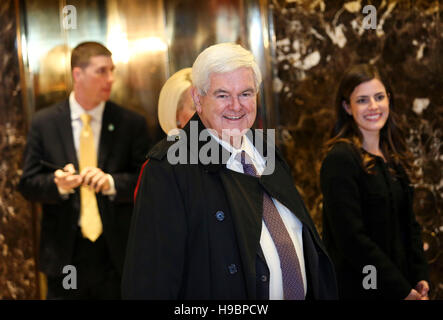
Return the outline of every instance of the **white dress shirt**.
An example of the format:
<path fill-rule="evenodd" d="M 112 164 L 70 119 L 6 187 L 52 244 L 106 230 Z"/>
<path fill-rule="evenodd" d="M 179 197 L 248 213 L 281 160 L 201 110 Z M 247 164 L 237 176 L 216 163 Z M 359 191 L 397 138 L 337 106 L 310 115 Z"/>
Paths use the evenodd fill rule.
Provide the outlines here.
<path fill-rule="evenodd" d="M 262 221 L 262 230 L 260 240 L 260 244 L 268 267 L 270 272 L 269 300 L 281 300 L 284 298 L 283 293 L 282 274 L 278 252 L 270 234 L 263 220 Z M 299 219 L 286 207 L 277 200 L 271 197 L 280 215 L 294 245 L 299 261 L 303 280 L 305 296 L 306 295 L 307 287 L 305 265 L 303 250 L 302 228 L 303 226 Z M 256 169 L 257 174 L 261 175 L 266 167 L 266 163 L 264 159 L 245 134 L 242 139 L 242 144 L 240 149 L 236 149 L 230 144 L 225 141 L 220 139 L 211 132 L 211 136 L 226 149 L 231 152 L 231 156 L 228 160 L 226 166 L 229 169 L 240 173 L 244 173 L 242 163 L 235 158 L 239 152 L 245 151 L 251 159 Z"/>
<path fill-rule="evenodd" d="M 72 91 L 69 97 L 70 112 L 71 118 L 72 131 L 73 131 L 74 144 L 77 156 L 78 156 L 79 152 L 80 135 L 83 125 L 80 116 L 85 113 L 89 114 L 91 117 L 90 125 L 93 132 L 95 150 L 98 156 L 99 149 L 99 145 L 101 129 L 103 113 L 104 112 L 105 102 L 101 102 L 98 106 L 95 107 L 90 110 L 86 110 L 79 104 L 75 98 L 74 92 Z"/>
<path fill-rule="evenodd" d="M 75 98 L 74 92 L 72 91 L 69 97 L 70 114 L 71 118 L 71 123 L 75 149 L 78 160 L 79 151 L 80 135 L 83 125 L 80 116 L 85 113 L 89 114 L 91 117 L 90 125 L 93 132 L 94 144 L 97 156 L 98 156 L 99 152 L 99 145 L 102 122 L 103 114 L 105 106 L 105 102 L 104 101 L 95 107 L 90 110 L 86 110 L 79 104 Z M 111 175 L 107 174 L 109 181 L 110 185 L 110 189 L 102 192 L 102 194 L 112 196 L 116 194 L 115 186 L 114 181 Z M 69 193 L 73 193 L 75 190 L 65 190 L 61 188 L 58 188 L 60 194 L 65 195 Z"/>

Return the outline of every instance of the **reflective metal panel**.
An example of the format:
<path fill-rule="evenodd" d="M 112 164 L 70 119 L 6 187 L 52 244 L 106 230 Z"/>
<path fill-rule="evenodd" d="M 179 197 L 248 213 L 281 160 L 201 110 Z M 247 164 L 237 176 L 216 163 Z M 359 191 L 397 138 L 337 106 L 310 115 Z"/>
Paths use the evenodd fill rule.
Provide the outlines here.
<path fill-rule="evenodd" d="M 271 53 L 269 42 L 267 0 L 197 0 L 193 1 L 173 0 L 133 0 L 129 1 L 117 0 L 76 0 L 68 1 L 21 0 L 22 43 L 26 85 L 29 93 L 28 106 L 30 116 L 37 110 L 66 98 L 71 90 L 70 51 L 79 43 L 85 41 L 98 41 L 107 46 L 113 53 L 113 59 L 116 66 L 115 79 L 111 99 L 125 107 L 138 111 L 146 117 L 153 142 L 161 138 L 163 134 L 158 124 L 157 113 L 157 103 L 160 90 L 167 78 L 181 68 L 190 67 L 197 56 L 202 50 L 213 44 L 223 42 L 234 42 L 239 43 L 250 49 L 256 56 L 262 70 L 264 82 L 260 95 L 257 126 L 262 127 L 271 122 L 275 125 L 272 116 L 272 98 Z"/>
<path fill-rule="evenodd" d="M 269 32 L 269 25 L 272 29 L 272 19 L 268 9 L 268 0 L 198 0 L 192 1 L 170 0 L 165 2 L 166 25 L 169 48 L 169 75 L 183 68 L 190 67 L 199 53 L 207 47 L 214 44 L 224 42 L 233 42 L 241 44 L 253 52 L 260 66 L 263 77 L 263 85 L 260 92 L 256 126 L 261 127 L 274 127 L 278 124 L 274 105 L 274 95 L 272 91 L 272 42 L 273 36 Z"/>

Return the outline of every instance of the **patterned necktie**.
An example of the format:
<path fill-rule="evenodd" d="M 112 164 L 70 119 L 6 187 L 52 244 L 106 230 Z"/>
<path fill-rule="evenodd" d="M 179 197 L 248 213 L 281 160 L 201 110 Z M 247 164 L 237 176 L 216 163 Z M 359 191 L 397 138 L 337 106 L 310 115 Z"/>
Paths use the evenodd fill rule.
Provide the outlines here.
<path fill-rule="evenodd" d="M 280 259 L 280 263 L 282 274 L 284 300 L 305 300 L 303 280 L 300 266 L 297 254 L 293 243 L 281 217 L 270 196 L 264 190 L 263 205 L 263 219 L 275 245 Z M 257 176 L 256 170 L 249 157 L 244 150 L 243 152 L 242 150 L 240 160 L 245 174 Z"/>
<path fill-rule="evenodd" d="M 81 186 L 80 191 L 81 201 L 80 224 L 83 236 L 93 242 L 95 242 L 102 232 L 102 224 L 98 208 L 96 196 L 94 191 L 89 189 L 87 186 Z M 90 124 L 91 116 L 85 113 L 80 116 L 83 126 L 80 134 L 79 161 L 80 172 L 86 167 L 97 167 L 97 158 L 94 141 L 93 133 Z"/>

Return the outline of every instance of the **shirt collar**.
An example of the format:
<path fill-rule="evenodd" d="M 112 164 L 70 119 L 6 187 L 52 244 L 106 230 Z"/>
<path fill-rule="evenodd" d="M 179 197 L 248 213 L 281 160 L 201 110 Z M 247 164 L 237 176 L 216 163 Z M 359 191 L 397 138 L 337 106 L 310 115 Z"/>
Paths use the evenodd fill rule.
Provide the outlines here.
<path fill-rule="evenodd" d="M 104 101 L 100 102 L 97 106 L 90 110 L 85 110 L 78 102 L 75 98 L 74 92 L 73 90 L 70 94 L 69 99 L 70 110 L 71 116 L 71 120 L 76 120 L 80 119 L 80 115 L 84 113 L 90 114 L 92 121 L 98 121 L 100 124 L 102 121 L 103 113 L 104 111 L 105 103 Z"/>
<path fill-rule="evenodd" d="M 226 141 L 223 140 L 211 132 L 213 130 L 209 130 L 209 132 L 214 139 L 221 145 L 231 153 L 231 155 L 226 164 L 229 169 L 234 162 L 239 162 L 236 158 L 241 151 L 245 151 L 248 155 L 252 161 L 257 171 L 260 175 L 263 171 L 266 163 L 264 159 L 256 149 L 253 144 L 246 135 L 242 135 L 242 143 L 240 148 L 236 148 Z"/>

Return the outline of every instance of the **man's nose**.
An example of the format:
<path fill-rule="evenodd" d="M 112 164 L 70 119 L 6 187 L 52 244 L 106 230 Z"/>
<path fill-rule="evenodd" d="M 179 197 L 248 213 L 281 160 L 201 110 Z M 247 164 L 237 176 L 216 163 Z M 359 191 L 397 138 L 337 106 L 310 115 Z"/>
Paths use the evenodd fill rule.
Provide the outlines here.
<path fill-rule="evenodd" d="M 242 106 L 241 105 L 239 97 L 234 96 L 232 99 L 231 108 L 232 110 L 237 111 L 241 110 Z"/>
<path fill-rule="evenodd" d="M 113 71 L 109 71 L 108 74 L 107 82 L 108 80 L 108 82 L 113 83 L 115 78 L 114 79 L 114 75 Z"/>

